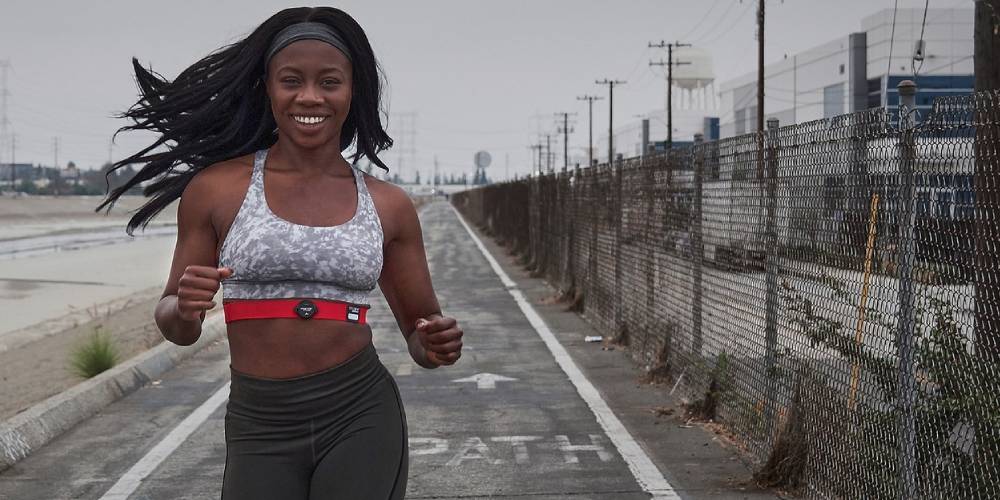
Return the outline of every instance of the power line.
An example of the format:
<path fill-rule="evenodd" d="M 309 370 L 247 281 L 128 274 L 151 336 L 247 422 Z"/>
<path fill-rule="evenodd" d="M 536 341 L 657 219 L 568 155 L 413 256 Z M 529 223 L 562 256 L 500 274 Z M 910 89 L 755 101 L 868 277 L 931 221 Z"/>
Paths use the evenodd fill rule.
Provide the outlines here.
<path fill-rule="evenodd" d="M 924 34 L 927 21 L 927 16 L 929 5 L 929 0 L 925 0 L 925 7 L 921 26 L 921 30 L 917 45 L 914 49 L 914 53 L 911 62 L 912 76 L 914 81 L 916 81 L 917 75 L 921 68 L 922 68 L 925 56 L 925 47 Z M 919 67 L 916 65 L 919 60 Z"/>
<path fill-rule="evenodd" d="M 932 73 L 944 68 L 973 58 L 975 55 L 969 55 L 951 61 L 949 62 L 933 68 L 927 71 L 926 73 Z"/>
<path fill-rule="evenodd" d="M 720 37 L 731 31 L 750 11 L 750 9 L 745 9 L 732 20 L 732 22 L 716 35 L 716 30 L 711 30 L 698 39 L 692 41 L 692 43 L 703 45 L 707 45 L 715 42 Z M 721 23 L 732 9 L 734 7 L 738 4 L 734 1 L 721 19 L 720 17 L 720 24 L 716 25 L 721 27 Z M 708 37 L 708 33 L 712 33 L 712 37 Z"/>
<path fill-rule="evenodd" d="M 883 98 L 886 99 L 885 106 L 889 104 L 887 100 L 887 87 L 892 65 L 892 56 L 894 45 L 894 36 L 898 7 L 898 0 L 894 0 L 894 4 L 890 38 L 890 42 L 887 66 L 885 77 L 883 80 L 882 93 Z"/>
<path fill-rule="evenodd" d="M 693 34 L 701 27 L 718 4 L 720 0 L 715 0 L 705 14 L 700 20 L 700 21 L 693 26 L 685 35 L 680 38 L 687 39 Z"/>

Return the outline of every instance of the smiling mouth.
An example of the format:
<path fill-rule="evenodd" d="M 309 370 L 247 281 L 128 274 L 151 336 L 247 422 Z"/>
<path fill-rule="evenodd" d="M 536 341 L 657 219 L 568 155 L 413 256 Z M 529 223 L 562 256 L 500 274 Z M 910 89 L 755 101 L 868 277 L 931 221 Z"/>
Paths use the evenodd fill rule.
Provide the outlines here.
<path fill-rule="evenodd" d="M 296 115 L 292 115 L 293 120 L 300 124 L 309 125 L 313 125 L 318 124 L 324 122 L 327 118 L 327 116 L 312 116 Z"/>

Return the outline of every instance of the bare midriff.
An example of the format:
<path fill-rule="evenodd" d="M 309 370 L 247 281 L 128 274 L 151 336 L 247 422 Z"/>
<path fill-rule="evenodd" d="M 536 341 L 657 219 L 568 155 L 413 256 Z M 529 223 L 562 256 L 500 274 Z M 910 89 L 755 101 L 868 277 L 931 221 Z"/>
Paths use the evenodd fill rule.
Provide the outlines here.
<path fill-rule="evenodd" d="M 240 372 L 257 377 L 277 379 L 298 377 L 322 371 L 349 359 L 372 342 L 372 333 L 369 325 L 333 320 L 305 320 L 294 318 L 238 320 L 227 325 L 232 368 Z"/>

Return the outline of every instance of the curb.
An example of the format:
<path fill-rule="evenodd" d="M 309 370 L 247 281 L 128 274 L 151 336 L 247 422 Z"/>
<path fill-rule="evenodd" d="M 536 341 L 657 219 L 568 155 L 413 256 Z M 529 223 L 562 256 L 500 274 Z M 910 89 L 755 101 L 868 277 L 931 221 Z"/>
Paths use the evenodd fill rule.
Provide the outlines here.
<path fill-rule="evenodd" d="M 0 473 L 6 470 L 78 423 L 90 417 L 110 404 L 142 387 L 171 369 L 206 346 L 224 336 L 226 329 L 221 311 L 205 318 L 200 339 L 190 346 L 179 346 L 165 340 L 153 348 L 117 366 L 51 397 L 0 423 Z"/>

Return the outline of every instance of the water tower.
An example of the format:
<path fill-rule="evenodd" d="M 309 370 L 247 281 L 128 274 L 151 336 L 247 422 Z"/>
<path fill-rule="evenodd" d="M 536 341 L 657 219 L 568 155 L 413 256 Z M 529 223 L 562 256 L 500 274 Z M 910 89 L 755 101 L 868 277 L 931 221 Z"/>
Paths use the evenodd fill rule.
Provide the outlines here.
<path fill-rule="evenodd" d="M 680 109 L 716 110 L 720 107 L 715 94 L 713 63 L 710 53 L 706 50 L 695 47 L 678 47 L 674 56 L 676 60 L 691 63 L 675 66 L 673 73 L 674 85 L 682 91 L 674 94 L 675 106 Z"/>

